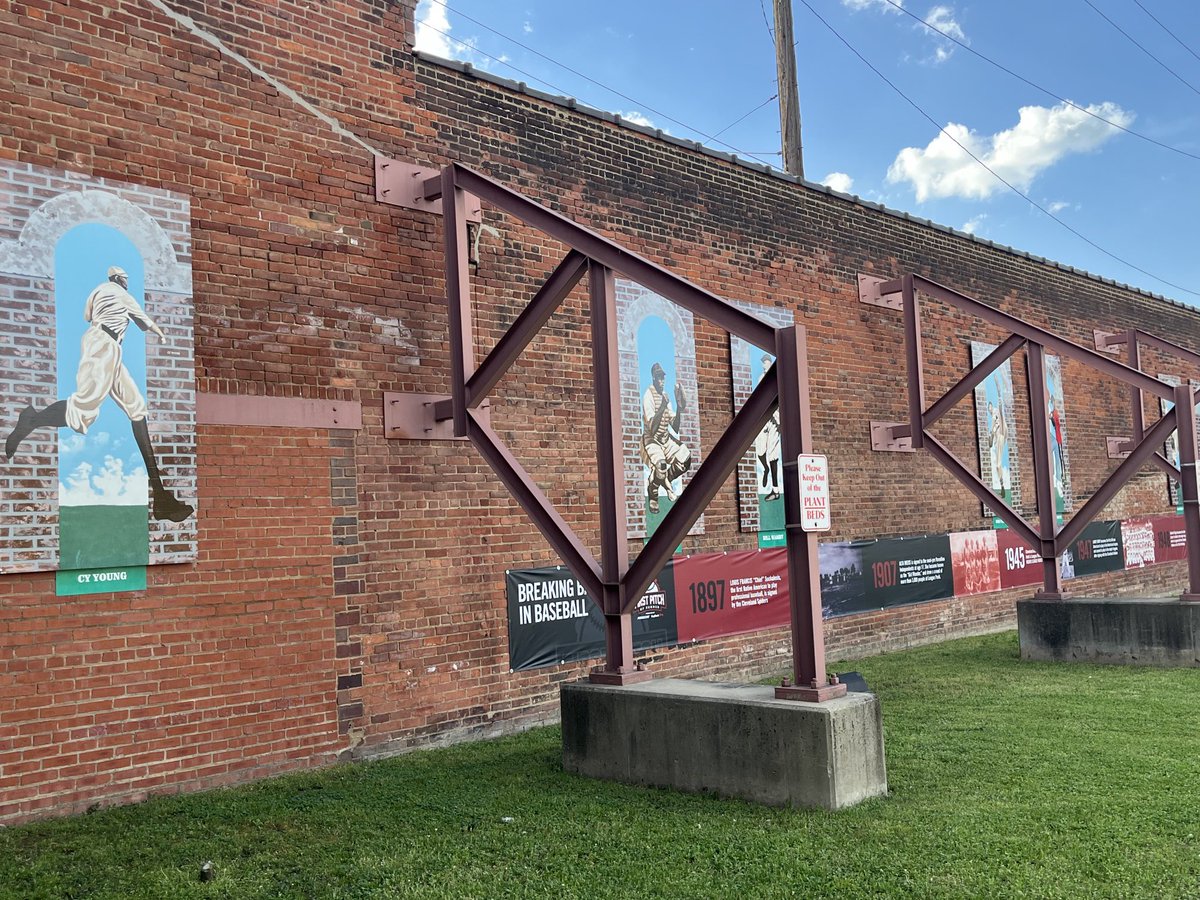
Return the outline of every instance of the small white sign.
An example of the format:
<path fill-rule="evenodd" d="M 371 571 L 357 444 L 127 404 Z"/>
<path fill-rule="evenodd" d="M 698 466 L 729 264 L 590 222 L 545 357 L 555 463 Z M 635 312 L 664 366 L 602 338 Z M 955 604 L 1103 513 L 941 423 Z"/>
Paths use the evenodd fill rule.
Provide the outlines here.
<path fill-rule="evenodd" d="M 800 455 L 797 460 L 800 491 L 801 528 L 805 531 L 829 531 L 831 527 L 828 463 L 825 455 Z"/>

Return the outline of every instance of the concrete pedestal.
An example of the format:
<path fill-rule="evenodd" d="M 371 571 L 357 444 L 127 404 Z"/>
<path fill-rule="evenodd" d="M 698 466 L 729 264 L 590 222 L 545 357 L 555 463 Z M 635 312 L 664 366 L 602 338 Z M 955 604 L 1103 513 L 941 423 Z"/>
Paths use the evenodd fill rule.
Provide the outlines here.
<path fill-rule="evenodd" d="M 560 696 L 565 770 L 592 777 L 742 798 L 769 805 L 840 809 L 887 792 L 880 701 L 872 694 L 853 693 L 819 704 L 774 699 L 772 687 L 657 678 L 645 684 L 618 687 L 581 683 L 563 685 Z"/>
<path fill-rule="evenodd" d="M 1038 661 L 1083 661 L 1108 664 L 1174 667 L 1200 667 L 1200 603 L 1182 603 L 1179 599 L 1072 598 L 1058 601 L 1032 600 L 1017 602 L 1017 611 L 1021 659 Z"/>

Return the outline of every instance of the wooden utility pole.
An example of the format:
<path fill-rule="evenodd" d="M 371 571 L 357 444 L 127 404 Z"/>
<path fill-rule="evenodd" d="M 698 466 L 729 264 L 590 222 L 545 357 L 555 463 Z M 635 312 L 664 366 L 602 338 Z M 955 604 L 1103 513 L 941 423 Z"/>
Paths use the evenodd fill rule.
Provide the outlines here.
<path fill-rule="evenodd" d="M 774 5 L 776 57 L 783 161 L 785 171 L 803 178 L 803 169 L 800 113 L 798 95 L 791 6 L 791 0 L 773 0 Z"/>

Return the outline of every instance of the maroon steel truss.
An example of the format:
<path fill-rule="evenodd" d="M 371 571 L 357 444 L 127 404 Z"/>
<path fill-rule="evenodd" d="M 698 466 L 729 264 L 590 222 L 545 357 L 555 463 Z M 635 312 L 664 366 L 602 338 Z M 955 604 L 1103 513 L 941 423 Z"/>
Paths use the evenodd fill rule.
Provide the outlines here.
<path fill-rule="evenodd" d="M 1189 566 L 1189 586 L 1183 600 L 1200 600 L 1200 493 L 1197 486 L 1197 444 L 1194 413 L 1195 398 L 1187 385 L 1173 386 L 1139 371 L 1135 364 L 1129 367 L 918 275 L 908 274 L 897 280 L 881 281 L 860 276 L 860 297 L 863 302 L 903 310 L 908 380 L 909 423 L 872 423 L 873 447 L 883 450 L 925 449 L 1028 544 L 1038 550 L 1043 560 L 1044 585 L 1037 598 L 1056 599 L 1064 596 L 1058 559 L 1133 475 L 1150 460 L 1179 474 L 1158 451 L 1172 431 L 1178 430 Z M 1052 490 L 1051 453 L 1043 355 L 1047 350 L 1076 360 L 1130 386 L 1135 396 L 1134 436 L 1121 463 L 1061 528 L 1057 526 Z M 930 432 L 934 424 L 1022 347 L 1026 349 L 1027 379 L 1033 448 L 1033 470 L 1038 521 L 1037 527 L 1028 522 Z M 1010 333 L 1009 337 L 930 407 L 925 404 L 921 316 L 918 292 L 986 321 Z M 1147 431 L 1144 427 L 1140 402 L 1144 391 L 1173 403 L 1174 407 Z"/>
<path fill-rule="evenodd" d="M 786 522 L 800 522 L 797 455 L 811 451 L 805 336 L 801 327 L 776 328 L 637 255 L 476 172 L 455 163 L 422 184 L 425 200 L 441 199 L 445 229 L 446 286 L 449 306 L 452 396 L 431 404 L 434 420 L 452 420 L 454 436 L 468 437 L 565 563 L 599 605 L 606 622 L 606 663 L 591 676 L 598 682 L 624 684 L 651 677 L 635 665 L 630 612 L 779 405 L 784 463 Z M 619 273 L 755 345 L 773 351 L 777 358 L 638 556 L 630 561 L 626 531 L 614 273 Z M 577 537 L 490 426 L 483 409 L 487 395 L 560 304 L 585 276 L 590 294 L 601 543 L 600 560 Z M 468 259 L 468 197 L 487 202 L 571 248 L 504 335 L 478 366 L 474 359 Z M 844 685 L 830 684 L 825 670 L 816 537 L 789 523 L 787 531 L 795 685 L 778 689 L 779 696 L 822 701 L 846 692 Z"/>

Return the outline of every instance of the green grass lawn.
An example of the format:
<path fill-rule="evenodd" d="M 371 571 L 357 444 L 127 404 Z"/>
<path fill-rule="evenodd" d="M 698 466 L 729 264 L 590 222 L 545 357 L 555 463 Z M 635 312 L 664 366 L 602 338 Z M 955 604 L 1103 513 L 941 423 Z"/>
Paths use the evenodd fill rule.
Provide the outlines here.
<path fill-rule="evenodd" d="M 1010 633 L 871 658 L 838 667 L 861 670 L 882 698 L 891 795 L 839 813 L 758 808 L 747 803 L 597 782 L 562 773 L 558 729 L 541 729 L 511 738 L 273 780 L 246 788 L 163 799 L 68 820 L 0 830 L 0 896 L 11 897 L 740 897 L 1200 897 L 1200 670 L 1157 670 L 1019 663 L 1015 634 Z M 204 860 L 213 860 L 218 877 L 202 885 L 197 873 Z"/>

